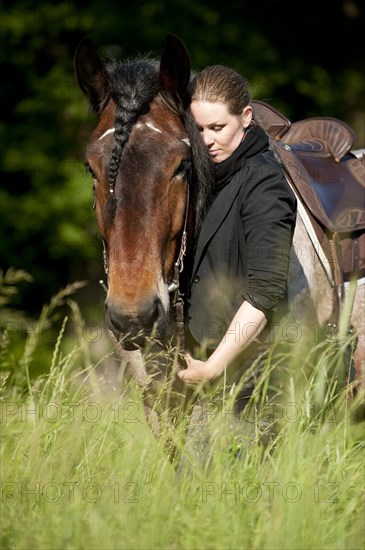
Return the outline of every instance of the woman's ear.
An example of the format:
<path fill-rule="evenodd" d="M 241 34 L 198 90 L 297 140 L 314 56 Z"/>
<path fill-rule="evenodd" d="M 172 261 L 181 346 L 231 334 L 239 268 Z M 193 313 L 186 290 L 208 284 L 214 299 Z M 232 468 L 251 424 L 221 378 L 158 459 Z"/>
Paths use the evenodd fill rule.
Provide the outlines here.
<path fill-rule="evenodd" d="M 251 124 L 253 113 L 253 111 L 251 105 L 247 105 L 243 110 L 242 114 L 243 124 L 244 129 L 249 128 L 247 127 Z"/>

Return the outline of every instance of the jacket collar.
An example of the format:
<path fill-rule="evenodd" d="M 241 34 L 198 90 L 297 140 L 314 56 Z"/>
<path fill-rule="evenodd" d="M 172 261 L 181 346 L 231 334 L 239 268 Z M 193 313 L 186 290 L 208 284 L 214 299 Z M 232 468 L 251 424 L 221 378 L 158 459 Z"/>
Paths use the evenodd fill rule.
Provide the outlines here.
<path fill-rule="evenodd" d="M 242 141 L 234 152 L 225 160 L 214 165 L 215 177 L 214 192 L 217 193 L 229 183 L 235 173 L 240 170 L 247 160 L 254 156 L 267 150 L 269 146 L 268 138 L 264 130 L 259 125 L 250 125 L 243 136 Z"/>

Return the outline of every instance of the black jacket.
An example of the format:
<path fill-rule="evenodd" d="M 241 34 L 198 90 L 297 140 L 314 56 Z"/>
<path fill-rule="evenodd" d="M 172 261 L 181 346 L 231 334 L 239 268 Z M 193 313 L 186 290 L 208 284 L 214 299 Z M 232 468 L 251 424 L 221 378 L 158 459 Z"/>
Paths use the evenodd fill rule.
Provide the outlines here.
<path fill-rule="evenodd" d="M 188 306 L 188 323 L 191 334 L 200 343 L 209 340 L 208 347 L 215 347 L 224 335 L 234 315 L 245 300 L 264 312 L 270 324 L 276 313 L 282 315 L 285 309 L 290 246 L 292 242 L 296 213 L 296 202 L 295 197 L 284 177 L 281 167 L 270 148 L 267 136 L 259 126 L 254 126 L 235 152 L 225 161 L 217 165 L 217 193 L 202 225 L 195 253 Z"/>

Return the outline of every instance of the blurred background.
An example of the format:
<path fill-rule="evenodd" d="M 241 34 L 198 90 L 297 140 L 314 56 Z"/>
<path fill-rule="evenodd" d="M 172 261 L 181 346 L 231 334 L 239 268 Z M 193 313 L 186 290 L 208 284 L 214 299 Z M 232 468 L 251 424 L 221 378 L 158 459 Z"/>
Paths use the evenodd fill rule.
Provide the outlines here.
<path fill-rule="evenodd" d="M 33 281 L 19 281 L 12 297 L 13 307 L 23 309 L 30 317 L 39 315 L 40 308 L 62 287 L 77 280 L 87 281 L 77 298 L 85 315 L 91 319 L 103 317 L 103 292 L 98 283 L 103 276 L 102 250 L 92 206 L 91 180 L 83 169 L 83 151 L 96 121 L 75 82 L 73 60 L 76 47 L 86 34 L 92 39 L 102 56 L 123 59 L 140 54 L 160 54 L 166 33 L 175 33 L 187 44 L 195 71 L 215 62 L 231 66 L 247 77 L 254 97 L 269 102 L 293 121 L 312 116 L 334 116 L 348 123 L 356 132 L 355 148 L 365 147 L 364 2 L 359 0 L 308 1 L 297 3 L 291 1 L 205 0 L 137 0 L 41 1 L 14 0 L 1 2 L 1 49 L 0 186 L 0 266 L 4 274 L 10 268 L 25 270 Z"/>

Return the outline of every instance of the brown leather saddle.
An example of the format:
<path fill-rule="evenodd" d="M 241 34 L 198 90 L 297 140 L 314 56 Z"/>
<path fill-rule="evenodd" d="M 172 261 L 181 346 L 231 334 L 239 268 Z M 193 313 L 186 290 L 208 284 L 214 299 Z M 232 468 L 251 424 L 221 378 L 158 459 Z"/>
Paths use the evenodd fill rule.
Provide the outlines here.
<path fill-rule="evenodd" d="M 331 283 L 334 288 L 334 304 L 330 322 L 337 326 L 344 299 L 344 283 L 354 278 L 358 279 L 365 276 L 365 156 L 358 158 L 351 153 L 355 135 L 352 129 L 342 121 L 328 117 L 311 118 L 293 123 L 271 106 L 261 101 L 253 101 L 253 107 L 256 119 L 269 135 L 272 146 L 281 161 L 288 180 L 307 213 L 318 243 L 324 252 L 332 278 Z"/>

